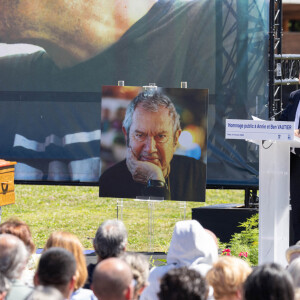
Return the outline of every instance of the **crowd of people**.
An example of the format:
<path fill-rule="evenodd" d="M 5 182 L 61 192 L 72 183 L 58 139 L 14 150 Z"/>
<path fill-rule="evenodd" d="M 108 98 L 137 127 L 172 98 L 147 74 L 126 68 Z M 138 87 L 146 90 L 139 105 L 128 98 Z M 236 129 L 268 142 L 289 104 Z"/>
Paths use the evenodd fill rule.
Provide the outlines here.
<path fill-rule="evenodd" d="M 126 252 L 127 240 L 127 232 L 122 220 L 108 220 L 100 225 L 93 240 L 93 244 L 97 258 L 96 263 L 87 265 L 82 244 L 74 234 L 62 231 L 54 232 L 49 237 L 41 254 L 36 253 L 29 226 L 23 221 L 13 218 L 0 224 L 0 299 L 15 300 L 52 300 L 57 299 L 86 300 L 183 300 L 237 300 L 242 299 L 287 300 L 300 299 L 300 243 L 290 247 L 286 252 L 288 264 L 286 268 L 275 263 L 270 263 L 252 267 L 243 259 L 229 256 L 218 256 L 218 239 L 212 232 L 202 227 L 198 221 L 194 220 L 180 221 L 176 223 L 167 255 L 166 265 L 150 267 L 148 260 L 142 253 Z"/>

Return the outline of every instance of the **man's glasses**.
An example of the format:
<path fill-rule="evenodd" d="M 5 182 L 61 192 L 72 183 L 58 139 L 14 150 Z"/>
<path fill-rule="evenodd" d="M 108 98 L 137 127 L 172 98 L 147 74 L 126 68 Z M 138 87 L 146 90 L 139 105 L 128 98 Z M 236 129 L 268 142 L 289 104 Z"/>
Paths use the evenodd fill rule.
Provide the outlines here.
<path fill-rule="evenodd" d="M 155 135 L 154 138 L 154 139 L 156 143 L 160 143 L 162 144 L 168 142 L 169 138 L 169 135 L 164 133 L 160 133 L 162 134 Z M 139 142 L 144 142 L 148 139 L 146 138 L 152 138 L 148 136 L 148 134 L 141 132 L 135 132 L 133 135 L 134 139 L 138 141 Z"/>

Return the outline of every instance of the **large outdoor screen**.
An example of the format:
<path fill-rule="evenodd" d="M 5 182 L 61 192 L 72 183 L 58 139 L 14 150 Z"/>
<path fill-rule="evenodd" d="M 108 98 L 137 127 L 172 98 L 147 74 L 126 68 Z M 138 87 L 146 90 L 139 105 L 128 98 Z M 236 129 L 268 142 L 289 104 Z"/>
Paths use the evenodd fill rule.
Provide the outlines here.
<path fill-rule="evenodd" d="M 207 140 L 207 184 L 249 186 L 258 184 L 258 148 L 243 141 L 224 140 L 225 119 L 249 119 L 254 115 L 267 120 L 268 86 L 268 22 L 269 2 L 264 0 L 190 0 L 138 0 L 128 0 L 126 5 L 119 5 L 120 1 L 109 0 L 89 1 L 56 1 L 40 1 L 38 6 L 31 1 L 0 1 L 0 115 L 0 158 L 17 161 L 16 180 L 27 181 L 98 184 L 100 173 L 100 144 L 101 95 L 103 86 L 116 86 L 121 79 L 128 86 L 144 86 L 152 83 L 165 88 L 180 88 L 182 81 L 187 82 L 188 89 L 209 89 Z M 94 97 L 93 93 L 100 94 Z"/>
<path fill-rule="evenodd" d="M 2 156 L 7 160 L 18 162 L 15 168 L 15 179 L 37 182 L 59 182 L 88 183 L 98 181 L 100 173 L 100 119 L 101 109 L 100 105 L 101 93 L 59 92 L 0 92 L 0 116 L 1 136 L 0 145 Z"/>

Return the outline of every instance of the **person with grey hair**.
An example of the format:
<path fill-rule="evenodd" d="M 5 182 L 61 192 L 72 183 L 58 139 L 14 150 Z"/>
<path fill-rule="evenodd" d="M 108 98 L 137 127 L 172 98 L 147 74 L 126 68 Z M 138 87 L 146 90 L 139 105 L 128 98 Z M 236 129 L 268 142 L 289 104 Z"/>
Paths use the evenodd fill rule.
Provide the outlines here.
<path fill-rule="evenodd" d="M 179 137 L 181 133 L 180 120 L 179 116 L 171 99 L 162 93 L 156 92 L 143 92 L 133 99 L 127 108 L 122 130 L 125 137 L 127 148 L 126 159 L 116 164 L 107 170 L 101 175 L 99 183 L 100 188 L 98 194 L 102 197 L 112 197 L 125 198 L 154 197 L 167 200 L 201 201 L 205 201 L 206 173 L 206 166 L 202 161 L 189 157 L 174 154 L 177 147 Z"/>
<path fill-rule="evenodd" d="M 123 222 L 119 220 L 107 220 L 100 225 L 96 233 L 95 238 L 93 243 L 94 247 L 99 259 L 99 261 L 110 257 L 117 257 L 124 252 L 126 247 L 127 241 L 127 231 Z"/>
<path fill-rule="evenodd" d="M 6 297 L 7 300 L 24 299 L 32 292 L 32 288 L 26 285 L 20 280 L 22 273 L 26 266 L 29 257 L 29 253 L 26 248 L 24 243 L 20 239 L 13 235 L 9 234 L 0 234 L 0 272 L 11 281 L 12 285 Z"/>
<path fill-rule="evenodd" d="M 25 300 L 63 300 L 65 299 L 61 293 L 60 291 L 53 287 L 47 286 L 37 286 L 34 290 Z"/>
<path fill-rule="evenodd" d="M 88 278 L 84 288 L 90 288 L 92 281 L 93 273 L 95 268 L 98 263 L 105 259 L 112 257 L 118 257 L 126 250 L 127 240 L 127 231 L 123 222 L 119 220 L 107 220 L 100 225 L 96 233 L 93 243 L 94 248 L 98 258 L 96 264 L 90 263 L 87 268 L 88 270 Z"/>

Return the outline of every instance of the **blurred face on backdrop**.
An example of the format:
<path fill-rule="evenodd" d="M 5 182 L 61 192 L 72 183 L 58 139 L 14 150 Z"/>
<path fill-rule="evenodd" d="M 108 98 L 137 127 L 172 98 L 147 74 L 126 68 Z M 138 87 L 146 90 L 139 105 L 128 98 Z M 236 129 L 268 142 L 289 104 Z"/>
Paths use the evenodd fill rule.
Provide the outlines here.
<path fill-rule="evenodd" d="M 148 12 L 156 0 L 83 0 L 32 0 L 28 1 L 10 0 L 0 0 L 0 42 L 5 43 L 24 43 L 33 44 L 44 48 L 58 67 L 63 68 L 72 66 L 89 59 L 100 53 L 116 42 L 131 26 Z"/>

